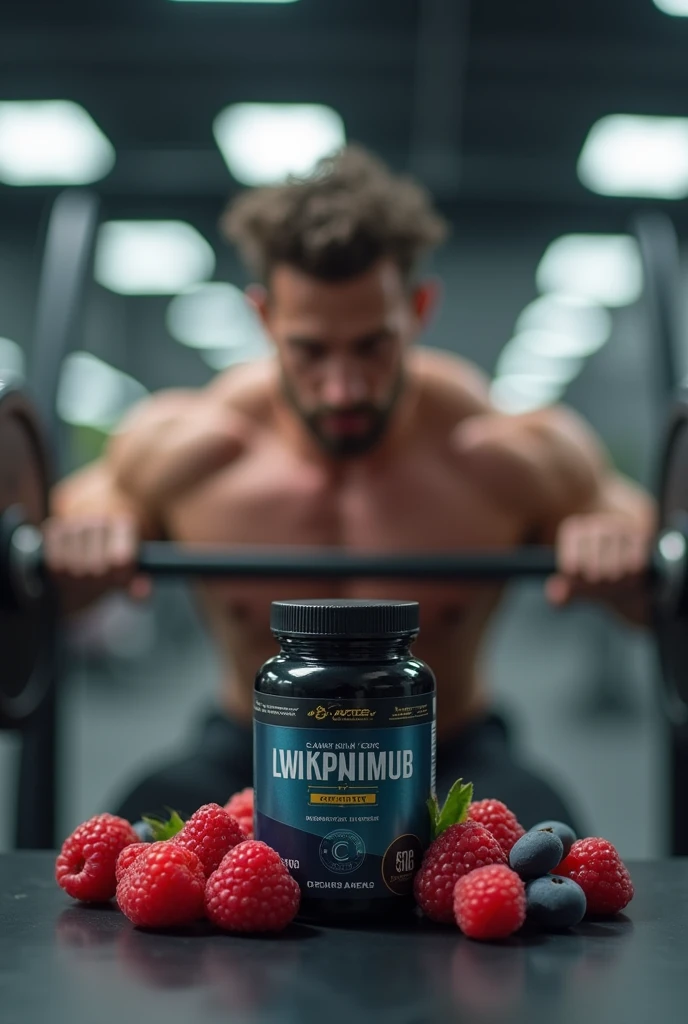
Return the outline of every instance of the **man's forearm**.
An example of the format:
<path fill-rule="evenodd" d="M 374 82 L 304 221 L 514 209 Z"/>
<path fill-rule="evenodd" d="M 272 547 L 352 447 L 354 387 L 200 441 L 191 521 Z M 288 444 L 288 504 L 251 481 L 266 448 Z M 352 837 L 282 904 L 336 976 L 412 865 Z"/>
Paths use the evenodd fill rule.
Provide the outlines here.
<path fill-rule="evenodd" d="M 63 519 L 94 515 L 103 516 L 133 514 L 133 510 L 124 497 L 116 492 L 107 467 L 100 461 L 96 461 L 62 479 L 56 484 L 51 494 L 51 512 L 55 516 Z"/>
<path fill-rule="evenodd" d="M 98 460 L 63 479 L 52 490 L 50 503 L 51 515 L 60 519 L 82 519 L 86 518 L 111 519 L 126 519 L 134 524 L 139 535 L 148 539 L 154 539 L 160 535 L 154 524 L 151 516 L 116 486 L 109 468 L 104 461 Z"/>

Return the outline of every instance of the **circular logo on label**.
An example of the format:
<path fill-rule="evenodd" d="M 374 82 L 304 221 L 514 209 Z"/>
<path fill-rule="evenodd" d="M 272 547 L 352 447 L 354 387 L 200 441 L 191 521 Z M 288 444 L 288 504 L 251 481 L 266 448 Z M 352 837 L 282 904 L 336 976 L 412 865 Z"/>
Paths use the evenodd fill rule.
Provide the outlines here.
<path fill-rule="evenodd" d="M 382 877 L 388 889 L 396 895 L 407 895 L 412 892 L 414 875 L 420 866 L 423 853 L 423 848 L 419 838 L 414 835 L 407 834 L 397 838 L 389 847 L 382 860 Z"/>
<path fill-rule="evenodd" d="M 323 865 L 330 871 L 336 874 L 346 874 L 356 871 L 363 863 L 366 851 L 364 842 L 359 835 L 349 830 L 341 829 L 330 833 L 322 839 L 319 850 L 320 859 Z"/>

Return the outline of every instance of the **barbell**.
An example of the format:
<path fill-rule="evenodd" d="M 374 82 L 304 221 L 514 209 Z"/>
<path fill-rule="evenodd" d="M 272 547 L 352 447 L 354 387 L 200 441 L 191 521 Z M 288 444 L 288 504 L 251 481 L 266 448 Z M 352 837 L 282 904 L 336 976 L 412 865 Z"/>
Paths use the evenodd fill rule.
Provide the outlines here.
<path fill-rule="evenodd" d="M 4 667 L 0 675 L 0 724 L 17 724 L 33 713 L 42 699 L 41 666 L 54 631 L 55 602 L 45 569 L 40 525 L 48 511 L 49 470 L 45 443 L 37 416 L 29 399 L 16 386 L 0 384 L 0 635 Z M 325 547 L 193 547 L 150 541 L 139 546 L 138 571 L 149 575 L 254 579 L 299 578 L 332 580 L 345 578 L 406 579 L 495 583 L 523 577 L 547 577 L 557 572 L 554 548 L 533 546 L 501 551 L 390 553 L 357 553 Z M 661 527 L 647 567 L 647 585 L 651 590 L 662 666 L 673 715 L 679 718 L 688 701 L 688 449 L 688 392 L 676 401 L 661 462 L 660 499 Z"/>

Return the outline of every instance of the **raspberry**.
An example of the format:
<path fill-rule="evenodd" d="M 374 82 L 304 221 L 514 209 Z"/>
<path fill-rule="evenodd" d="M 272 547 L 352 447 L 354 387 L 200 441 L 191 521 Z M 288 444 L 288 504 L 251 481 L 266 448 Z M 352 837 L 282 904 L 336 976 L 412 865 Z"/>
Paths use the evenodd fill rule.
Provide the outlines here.
<path fill-rule="evenodd" d="M 432 920 L 443 923 L 454 922 L 453 900 L 454 888 L 459 878 L 483 866 L 506 863 L 506 857 L 498 841 L 486 828 L 475 822 L 466 822 L 450 826 L 433 842 L 426 852 L 423 861 L 414 881 L 415 898 L 424 913 Z"/>
<path fill-rule="evenodd" d="M 249 840 L 238 845 L 226 855 L 219 867 L 209 878 L 206 888 L 206 916 L 223 930 L 241 932 L 262 932 L 282 930 L 295 918 L 300 902 L 300 889 L 278 853 L 261 841 Z"/>
<path fill-rule="evenodd" d="M 203 916 L 205 878 L 202 863 L 195 853 L 170 841 L 163 841 L 147 845 L 145 849 L 125 873 L 117 887 L 117 901 L 122 911 L 136 926 L 158 928 L 187 924 Z"/>
<path fill-rule="evenodd" d="M 526 900 L 524 884 L 517 874 L 504 864 L 493 864 L 475 870 L 460 878 L 455 886 L 453 903 L 456 922 L 466 936 L 475 939 L 499 939 L 508 937 L 523 925 L 526 915 Z"/>
<path fill-rule="evenodd" d="M 207 879 L 216 870 L 225 855 L 237 844 L 243 842 L 246 838 L 237 821 L 223 808 L 216 804 L 205 804 L 187 821 L 182 830 L 169 841 L 193 852 L 200 858 Z"/>
<path fill-rule="evenodd" d="M 614 846 L 609 842 L 601 838 L 587 838 L 575 842 L 568 855 L 555 870 L 555 874 L 573 879 L 582 888 L 587 900 L 588 915 L 611 916 L 623 910 L 634 896 L 634 887 L 629 873 Z"/>
<path fill-rule="evenodd" d="M 69 895 L 78 900 L 98 902 L 109 900 L 116 894 L 116 862 L 121 851 L 130 844 L 138 842 L 138 837 L 129 822 L 119 817 L 106 813 L 95 816 L 79 826 L 64 842 L 56 861 L 55 876 L 57 882 Z"/>
<path fill-rule="evenodd" d="M 513 812 L 501 801 L 493 799 L 488 799 L 471 803 L 468 812 L 468 819 L 483 825 L 496 838 L 507 857 L 516 841 L 525 834 L 525 829 L 521 826 Z"/>
<path fill-rule="evenodd" d="M 151 844 L 146 842 L 138 842 L 131 844 L 124 848 L 117 859 L 115 876 L 118 885 L 124 875 L 142 852 L 148 848 Z"/>
<path fill-rule="evenodd" d="M 225 805 L 225 810 L 235 817 L 244 833 L 248 839 L 254 839 L 254 792 L 253 788 L 249 787 L 233 795 Z"/>

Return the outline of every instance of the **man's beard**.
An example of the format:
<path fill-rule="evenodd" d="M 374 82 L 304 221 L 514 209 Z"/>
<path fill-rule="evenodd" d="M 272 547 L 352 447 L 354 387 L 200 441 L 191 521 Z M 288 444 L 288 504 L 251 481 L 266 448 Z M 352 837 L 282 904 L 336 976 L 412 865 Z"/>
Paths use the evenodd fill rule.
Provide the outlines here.
<path fill-rule="evenodd" d="M 318 443 L 328 455 L 341 458 L 360 456 L 371 451 L 384 436 L 404 386 L 404 370 L 400 370 L 394 383 L 391 393 L 384 405 L 376 405 L 372 403 L 360 403 L 344 408 L 321 407 L 311 412 L 304 410 L 300 404 L 295 392 L 286 376 L 282 374 L 282 384 L 283 392 L 290 405 Z M 370 420 L 370 426 L 365 432 L 358 434 L 330 434 L 322 429 L 321 422 L 324 417 L 342 415 L 364 415 Z"/>

